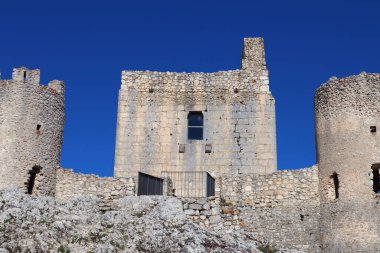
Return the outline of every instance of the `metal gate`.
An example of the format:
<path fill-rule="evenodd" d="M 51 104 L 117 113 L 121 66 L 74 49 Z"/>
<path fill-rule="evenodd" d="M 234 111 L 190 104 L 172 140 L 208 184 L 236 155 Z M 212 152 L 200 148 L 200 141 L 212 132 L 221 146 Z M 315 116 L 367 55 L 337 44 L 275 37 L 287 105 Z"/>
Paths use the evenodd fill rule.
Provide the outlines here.
<path fill-rule="evenodd" d="M 160 175 L 164 178 L 170 178 L 173 185 L 174 195 L 180 197 L 209 197 L 215 195 L 215 180 L 208 172 L 204 171 L 163 171 Z"/>
<path fill-rule="evenodd" d="M 163 181 L 165 181 L 161 178 L 156 177 L 140 172 L 139 171 L 138 180 L 138 196 L 143 195 L 163 195 Z"/>
<path fill-rule="evenodd" d="M 207 197 L 214 196 L 215 196 L 215 180 L 208 172 L 207 174 Z"/>

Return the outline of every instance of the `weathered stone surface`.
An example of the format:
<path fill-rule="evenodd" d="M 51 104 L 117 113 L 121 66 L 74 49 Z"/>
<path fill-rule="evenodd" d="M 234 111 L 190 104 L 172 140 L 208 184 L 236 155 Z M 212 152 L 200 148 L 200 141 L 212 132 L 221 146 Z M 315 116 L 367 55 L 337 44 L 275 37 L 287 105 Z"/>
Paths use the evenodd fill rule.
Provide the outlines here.
<path fill-rule="evenodd" d="M 228 175 L 218 178 L 220 201 L 222 209 L 221 213 L 224 227 L 230 227 L 231 229 L 242 228 L 256 232 L 280 246 L 286 248 L 295 248 L 309 252 L 320 252 L 319 229 L 319 220 L 320 216 L 319 211 L 318 172 L 317 165 L 311 168 L 300 170 L 286 170 L 280 171 L 267 175 L 261 175 L 257 174 L 232 176 Z"/>
<path fill-rule="evenodd" d="M 243 67 L 239 70 L 223 71 L 212 73 L 184 73 L 141 71 L 122 71 L 122 82 L 119 94 L 117 133 L 115 156 L 115 175 L 120 177 L 137 175 L 138 171 L 143 171 L 149 174 L 160 176 L 161 171 L 201 171 L 206 170 L 215 175 L 226 173 L 270 173 L 276 171 L 277 164 L 276 153 L 275 109 L 274 99 L 269 90 L 268 72 L 265 60 L 264 43 L 262 38 L 246 38 L 244 42 L 243 54 L 241 62 Z M 203 140 L 189 140 L 187 125 L 188 114 L 192 111 L 202 112 L 204 120 Z M 176 192 L 177 196 L 184 196 L 179 185 Z M 212 145 L 211 153 L 206 152 L 206 145 Z"/>
<path fill-rule="evenodd" d="M 66 201 L 71 199 L 77 197 L 85 195 L 93 195 L 98 197 L 105 201 L 112 201 L 116 199 L 122 198 L 126 196 L 134 196 L 137 190 L 136 187 L 136 178 L 115 178 L 109 177 L 105 178 L 99 177 L 95 175 L 87 175 L 79 173 L 75 173 L 71 170 L 63 169 L 59 168 L 57 172 L 56 199 L 60 201 Z"/>
<path fill-rule="evenodd" d="M 55 192 L 56 176 L 56 169 L 60 164 L 60 157 L 65 116 L 64 111 L 64 82 L 55 80 L 46 85 L 40 85 L 40 69 L 32 70 L 22 67 L 13 70 L 12 80 L 0 80 L 0 190 L 11 186 L 16 187 L 24 192 L 30 191 L 33 195 L 48 195 L 53 196 Z M 35 173 L 35 178 L 31 180 L 33 173 Z"/>
<path fill-rule="evenodd" d="M 98 199 L 92 196 L 80 197 L 64 204 L 59 204 L 51 197 L 32 197 L 15 190 L 9 191 L 0 191 L 0 252 L 117 252 L 260 252 L 257 248 L 258 241 L 255 234 L 238 231 L 233 233 L 215 232 L 208 231 L 188 221 L 182 210 L 182 203 L 178 199 L 170 197 L 126 197 L 113 204 L 113 210 L 102 214 L 98 209 Z"/>
<path fill-rule="evenodd" d="M 380 116 L 380 74 L 365 74 L 339 79 L 334 77 L 317 90 L 315 99 L 316 134 L 319 171 L 316 167 L 295 171 L 276 171 L 275 123 L 274 100 L 269 91 L 269 82 L 262 39 L 245 39 L 241 70 L 210 73 L 164 73 L 144 71 L 123 71 L 119 100 L 117 140 L 115 163 L 115 176 L 124 176 L 142 170 L 158 175 L 163 170 L 198 171 L 208 169 L 216 179 L 216 196 L 208 198 L 188 198 L 136 197 L 136 177 L 101 178 L 94 175 L 85 175 L 58 168 L 64 120 L 64 82 L 53 80 L 46 86 L 40 85 L 40 71 L 23 68 L 14 69 L 12 80 L 0 80 L 0 190 L 11 186 L 35 196 L 55 196 L 55 200 L 49 197 L 30 197 L 15 190 L 0 192 L 0 252 L 76 252 L 248 252 L 256 252 L 256 238 L 284 248 L 289 247 L 311 252 L 354 252 L 363 253 L 380 251 L 379 227 L 380 219 L 379 195 L 374 192 L 377 184 L 375 167 L 380 163 L 380 140 L 375 130 Z M 187 116 L 190 111 L 202 111 L 204 118 L 204 140 L 192 141 L 187 140 Z M 180 188 L 165 177 L 163 190 L 165 195 L 176 189 L 175 195 L 181 196 Z M 186 182 L 195 186 L 206 179 L 187 176 Z M 200 197 L 205 195 L 204 189 L 198 188 Z"/>
<path fill-rule="evenodd" d="M 190 204 L 189 207 L 191 209 L 197 210 L 201 210 L 202 209 L 202 205 L 200 204 Z"/>
<path fill-rule="evenodd" d="M 322 250 L 326 252 L 380 252 L 380 216 L 379 195 L 374 192 L 375 176 L 376 172 L 372 170 L 372 165 L 380 163 L 380 139 L 378 134 L 380 114 L 380 74 L 360 73 L 362 74 L 339 79 L 333 78 L 326 83 L 320 86 L 316 92 L 314 101 L 317 154 L 318 160 L 321 203 L 321 236 Z M 371 132 L 371 127 L 377 127 L 376 132 Z"/>

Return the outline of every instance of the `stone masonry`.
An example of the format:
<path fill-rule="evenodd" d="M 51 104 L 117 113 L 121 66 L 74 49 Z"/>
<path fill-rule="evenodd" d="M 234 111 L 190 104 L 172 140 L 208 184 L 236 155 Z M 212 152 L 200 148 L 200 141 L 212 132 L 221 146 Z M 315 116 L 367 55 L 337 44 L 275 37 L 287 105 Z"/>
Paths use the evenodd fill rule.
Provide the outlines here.
<path fill-rule="evenodd" d="M 11 80 L 0 80 L 0 190 L 12 186 L 35 195 L 54 195 L 56 180 L 56 170 L 60 164 L 60 158 L 63 130 L 65 117 L 64 110 L 64 85 L 62 81 L 53 80 L 46 86 L 39 84 L 40 80 L 40 70 L 30 70 L 23 67 L 13 70 L 13 75 Z"/>
<path fill-rule="evenodd" d="M 241 70 L 227 71 L 212 73 L 182 73 L 138 71 L 122 71 L 122 86 L 119 92 L 118 116 L 114 174 L 118 177 L 125 176 L 134 176 L 140 171 L 159 177 L 162 171 L 207 171 L 215 175 L 226 173 L 232 174 L 245 173 L 256 173 L 267 174 L 276 171 L 276 151 L 275 106 L 274 99 L 269 90 L 268 71 L 266 67 L 263 39 L 259 38 L 244 39 L 244 44 Z M 188 139 L 188 118 L 191 112 L 196 112 L 203 115 L 203 138 L 199 140 Z"/>
<path fill-rule="evenodd" d="M 380 116 L 380 74 L 372 74 L 362 73 L 358 75 L 340 79 L 332 78 L 318 89 L 315 96 L 315 118 L 317 149 L 317 156 L 319 168 L 320 197 L 321 201 L 321 220 L 320 224 L 322 248 L 323 252 L 380 252 L 380 219 L 379 192 L 377 188 L 379 184 L 380 142 L 380 137 L 377 133 Z"/>
<path fill-rule="evenodd" d="M 71 170 L 61 168 L 57 170 L 57 181 L 55 198 L 59 201 L 65 201 L 85 195 L 92 195 L 96 196 L 102 200 L 104 205 L 103 209 L 106 209 L 115 200 L 128 196 L 136 196 L 136 178 L 133 177 L 129 178 L 119 178 L 107 177 L 103 178 L 95 175 L 87 175 L 79 173 L 75 173 Z"/>
<path fill-rule="evenodd" d="M 267 175 L 260 175 L 256 174 L 220 177 L 218 181 L 220 201 L 221 216 L 225 231 L 241 228 L 259 233 L 260 235 L 282 247 L 294 248 L 310 252 L 320 252 L 319 243 L 319 217 L 318 168 L 315 166 L 311 168 L 299 170 L 286 170 L 280 171 Z"/>
<path fill-rule="evenodd" d="M 187 73 L 123 71 L 119 100 L 115 164 L 115 177 L 107 178 L 77 173 L 60 167 L 60 157 L 64 119 L 64 85 L 62 81 L 52 81 L 46 86 L 40 84 L 40 71 L 22 67 L 15 69 L 11 80 L 0 80 L 0 196 L 6 199 L 15 196 L 29 203 L 28 210 L 36 210 L 30 203 L 54 203 L 59 208 L 83 203 L 91 207 L 88 212 L 98 217 L 98 212 L 109 218 L 113 212 L 125 213 L 125 209 L 141 209 L 139 202 L 153 210 L 157 205 L 177 216 L 181 213 L 192 225 L 216 234 L 231 235 L 249 232 L 282 249 L 291 248 L 309 252 L 356 252 L 360 253 L 380 252 L 380 140 L 377 133 L 380 114 L 380 74 L 362 74 L 339 79 L 334 77 L 317 89 L 314 100 L 315 122 L 318 166 L 305 169 L 277 171 L 274 100 L 270 92 L 262 38 L 244 39 L 241 70 L 210 73 Z M 156 176 L 162 176 L 161 172 L 210 172 L 215 178 L 215 197 L 137 197 L 139 181 L 137 175 L 140 171 Z M 0 220 L 8 223 L 0 224 L 0 238 L 12 249 L 16 244 L 9 243 L 9 238 L 18 236 L 3 233 L 9 226 L 8 222 L 20 222 L 15 220 L 11 210 L 1 210 Z M 189 139 L 188 132 L 191 112 L 203 120 L 196 130 L 203 133 L 199 139 Z M 174 179 L 164 176 L 163 196 L 174 194 Z M 22 203 L 10 201 L 6 205 L 22 207 Z M 164 203 L 176 203 L 176 210 L 156 201 Z M 33 217 L 28 213 L 16 212 L 21 217 Z M 139 218 L 145 213 L 138 211 L 135 217 Z M 38 206 L 42 210 L 51 210 L 45 206 Z M 38 196 L 31 198 L 22 193 Z M 5 188 L 18 188 L 21 192 Z M 50 195 L 54 198 L 39 195 Z"/>

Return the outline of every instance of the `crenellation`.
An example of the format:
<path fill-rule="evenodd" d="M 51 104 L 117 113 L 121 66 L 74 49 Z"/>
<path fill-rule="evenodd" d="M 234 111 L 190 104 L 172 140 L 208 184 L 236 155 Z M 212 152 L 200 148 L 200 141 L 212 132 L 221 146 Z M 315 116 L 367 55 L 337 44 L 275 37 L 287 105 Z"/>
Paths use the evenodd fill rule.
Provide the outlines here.
<path fill-rule="evenodd" d="M 275 101 L 269 89 L 269 81 L 262 38 L 249 38 L 244 40 L 241 69 L 211 73 L 185 73 L 142 71 L 123 71 L 119 97 L 114 176 L 106 178 L 78 173 L 59 167 L 64 121 L 64 81 L 52 80 L 47 86 L 39 84 L 40 72 L 23 67 L 14 69 L 12 80 L 0 80 L 0 190 L 12 187 L 35 196 L 44 195 L 54 196 L 59 203 L 66 203 L 88 195 L 98 207 L 91 211 L 105 213 L 116 208 L 141 210 L 135 203 L 151 206 L 160 201 L 164 210 L 169 209 L 163 203 L 176 202 L 180 209 L 171 212 L 193 222 L 192 226 L 216 233 L 233 234 L 237 231 L 249 232 L 280 249 L 289 248 L 310 252 L 380 252 L 379 228 L 380 160 L 380 139 L 378 134 L 380 113 L 380 74 L 363 73 L 345 78 L 332 77 L 317 89 L 314 100 L 316 143 L 318 165 L 299 170 L 277 170 L 275 114 Z M 139 171 L 158 177 L 154 180 L 162 183 L 162 195 L 154 200 L 136 196 L 140 187 Z M 194 196 L 183 197 L 182 186 L 191 188 Z M 145 213 L 138 212 L 139 219 Z"/>
<path fill-rule="evenodd" d="M 48 83 L 48 87 L 54 90 L 59 93 L 63 93 L 64 91 L 64 82 L 59 80 L 53 80 Z"/>
<path fill-rule="evenodd" d="M 64 95 L 63 82 L 61 82 L 62 88 L 58 94 L 48 87 L 39 84 L 40 76 L 40 70 L 30 70 L 24 67 L 13 69 L 13 80 L 0 80 L 0 94 L 2 94 L 0 102 L 0 146 L 2 147 L 0 151 L 0 190 L 12 186 L 34 195 L 50 195 L 54 196 L 55 192 L 56 176 L 56 169 L 60 163 L 60 158 L 64 121 L 65 117 L 64 112 Z"/>
<path fill-rule="evenodd" d="M 40 84 L 40 71 L 39 69 L 31 70 L 25 67 L 19 67 L 21 68 L 17 68 L 13 69 L 12 78 L 12 80 L 22 82 L 27 82 L 31 84 L 36 84 L 36 85 Z"/>
<path fill-rule="evenodd" d="M 241 65 L 241 69 L 246 70 L 253 71 L 257 71 L 266 70 L 265 52 L 264 47 L 264 42 L 263 38 L 246 38 L 245 37 L 244 42 Z M 263 74 L 264 77 L 269 75 L 267 75 Z"/>

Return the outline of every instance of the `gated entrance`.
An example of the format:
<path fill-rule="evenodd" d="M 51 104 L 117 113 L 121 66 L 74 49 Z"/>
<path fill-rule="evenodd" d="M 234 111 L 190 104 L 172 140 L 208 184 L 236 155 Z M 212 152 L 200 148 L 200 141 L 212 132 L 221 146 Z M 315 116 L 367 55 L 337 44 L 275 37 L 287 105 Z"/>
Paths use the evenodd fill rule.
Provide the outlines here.
<path fill-rule="evenodd" d="M 209 197 L 215 195 L 215 180 L 208 172 L 204 171 L 179 171 L 175 172 L 169 171 L 163 171 L 160 175 L 164 178 L 170 178 L 173 185 L 174 195 L 180 197 Z"/>
<path fill-rule="evenodd" d="M 161 178 L 156 177 L 140 172 L 139 171 L 138 180 L 138 196 L 143 195 L 163 195 L 163 179 Z"/>

